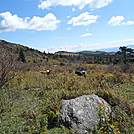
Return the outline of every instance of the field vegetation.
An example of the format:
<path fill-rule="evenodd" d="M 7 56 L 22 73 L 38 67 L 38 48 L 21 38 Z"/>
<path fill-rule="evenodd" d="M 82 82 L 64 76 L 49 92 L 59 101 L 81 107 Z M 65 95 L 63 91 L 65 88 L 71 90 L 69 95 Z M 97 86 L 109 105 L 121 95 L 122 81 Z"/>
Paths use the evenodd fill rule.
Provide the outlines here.
<path fill-rule="evenodd" d="M 132 133 L 133 131 L 133 103 L 134 95 L 133 97 L 134 81 L 134 74 L 130 72 L 134 70 L 134 68 L 132 68 L 127 72 L 122 72 L 122 67 L 118 65 L 105 65 L 85 64 L 79 65 L 79 64 L 60 66 L 61 65 L 54 66 L 52 63 L 51 65 L 41 66 L 40 67 L 36 66 L 32 67 L 29 71 L 21 71 L 21 73 L 13 79 L 5 84 L 0 91 L 0 105 L 1 103 L 0 112 L 0 117 L 1 121 L 0 126 L 0 133 L 19 133 L 29 133 L 34 134 L 43 133 L 73 133 L 69 129 L 65 128 L 59 124 L 58 120 L 58 116 L 60 107 L 59 103 L 64 99 L 69 99 L 86 94 L 96 94 L 101 97 L 105 99 L 112 107 L 112 113 L 110 119 L 114 124 L 110 124 L 116 126 L 121 133 Z M 82 68 L 87 70 L 87 74 L 86 78 L 82 77 L 78 77 L 73 71 L 78 68 Z M 50 75 L 41 74 L 39 71 L 49 69 L 53 70 Z"/>
<path fill-rule="evenodd" d="M 44 64 L 37 61 L 32 63 L 27 61 L 23 63 L 19 61 L 11 64 L 5 68 L 1 65 L 7 65 L 8 62 L 4 63 L 6 60 L 1 59 L 0 66 L 0 84 L 6 78 L 4 82 L 0 88 L 0 133 L 3 134 L 73 134 L 77 133 L 70 128 L 67 128 L 61 125 L 59 120 L 60 106 L 60 102 L 63 100 L 74 98 L 82 95 L 95 94 L 101 97 L 107 101 L 112 107 L 112 111 L 108 119 L 100 121 L 99 125 L 95 126 L 94 129 L 93 134 L 116 134 L 120 133 L 125 134 L 133 134 L 134 130 L 134 120 L 133 122 L 134 114 L 134 73 L 134 67 L 133 63 L 123 64 L 91 64 L 83 62 L 63 62 L 67 59 L 65 57 L 61 57 L 57 61 L 50 53 L 47 60 L 42 60 Z M 86 70 L 87 73 L 86 77 L 80 77 L 75 74 L 75 70 Z M 103 118 L 103 107 L 99 105 L 99 114 L 100 118 Z M 51 72 L 49 75 L 45 74 L 41 74 L 40 71 L 44 71 L 49 69 Z M 3 70 L 8 72 L 4 74 Z M 11 60 L 7 57 L 9 62 Z"/>

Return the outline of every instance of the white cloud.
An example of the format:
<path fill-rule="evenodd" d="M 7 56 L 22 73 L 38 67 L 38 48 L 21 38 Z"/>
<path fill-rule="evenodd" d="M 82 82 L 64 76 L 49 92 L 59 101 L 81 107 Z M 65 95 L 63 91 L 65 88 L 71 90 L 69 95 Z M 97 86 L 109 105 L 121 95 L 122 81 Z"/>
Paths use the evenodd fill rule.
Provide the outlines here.
<path fill-rule="evenodd" d="M 90 7 L 93 8 L 101 8 L 108 5 L 109 4 L 114 0 L 85 0 L 90 2 Z"/>
<path fill-rule="evenodd" d="M 69 19 L 71 16 L 69 15 L 65 18 Z"/>
<path fill-rule="evenodd" d="M 50 7 L 57 6 L 74 6 L 80 8 L 78 9 L 82 9 L 86 6 L 89 6 L 91 8 L 100 8 L 106 6 L 112 2 L 114 0 L 44 0 L 46 1 L 41 1 L 40 5 L 38 5 L 38 8 L 45 9 L 49 9 Z"/>
<path fill-rule="evenodd" d="M 68 26 L 67 31 L 70 31 L 71 29 L 71 27 L 69 27 Z"/>
<path fill-rule="evenodd" d="M 114 41 L 110 41 L 107 43 L 112 44 L 115 46 L 116 44 L 116 46 L 120 46 L 133 45 L 134 43 L 134 39 L 125 39 L 127 40 L 122 40 Z"/>
<path fill-rule="evenodd" d="M 60 20 L 56 20 L 58 19 L 53 15 L 55 14 L 49 13 L 45 16 L 43 18 L 35 16 L 31 19 L 29 17 L 23 18 L 18 17 L 15 13 L 15 15 L 13 15 L 9 12 L 5 12 L 0 14 L 0 17 L 4 18 L 0 23 L 0 31 L 16 31 L 18 29 L 23 29 L 30 30 L 41 31 L 48 30 L 52 31 L 56 30 L 58 22 L 59 24 L 60 22 Z"/>
<path fill-rule="evenodd" d="M 73 17 L 70 21 L 69 20 L 67 24 L 72 24 L 74 26 L 78 26 L 82 25 L 86 26 L 93 23 L 97 23 L 96 22 L 99 17 L 98 15 L 94 16 L 96 15 L 91 15 L 87 12 L 85 12 L 81 14 L 77 17 Z"/>
<path fill-rule="evenodd" d="M 108 24 L 114 26 L 121 25 L 121 24 L 124 19 L 124 17 L 122 16 L 115 16 L 117 17 L 113 16 L 110 20 L 109 22 L 108 20 Z"/>
<path fill-rule="evenodd" d="M 75 12 L 77 10 L 74 8 L 72 8 L 72 11 Z"/>
<path fill-rule="evenodd" d="M 92 36 L 94 34 L 90 33 L 86 33 L 80 36 L 81 37 Z"/>
<path fill-rule="evenodd" d="M 44 50 L 47 52 L 51 52 L 53 53 L 59 51 L 66 51 L 75 52 L 85 50 L 97 50 L 101 49 L 110 48 L 124 46 L 133 45 L 134 43 L 134 39 L 128 39 L 124 40 L 112 41 L 100 43 L 88 44 L 84 44 L 80 43 L 77 45 L 71 45 L 56 47 L 54 46 L 50 48 L 37 48 L 41 51 L 45 51 Z"/>
<path fill-rule="evenodd" d="M 123 22 L 124 18 L 124 16 L 115 16 L 117 17 L 113 16 L 108 22 L 108 24 L 113 26 L 124 25 L 134 25 L 134 21 L 131 21 Z"/>
<path fill-rule="evenodd" d="M 134 21 L 126 21 L 128 22 L 123 22 L 122 25 L 134 25 Z"/>

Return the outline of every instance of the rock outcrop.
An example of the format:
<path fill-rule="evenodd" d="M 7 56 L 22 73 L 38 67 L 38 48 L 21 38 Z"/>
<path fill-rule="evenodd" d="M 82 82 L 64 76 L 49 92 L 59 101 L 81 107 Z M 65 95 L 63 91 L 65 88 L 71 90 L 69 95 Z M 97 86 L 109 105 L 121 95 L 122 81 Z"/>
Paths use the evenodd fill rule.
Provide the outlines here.
<path fill-rule="evenodd" d="M 85 95 L 78 97 L 74 99 L 69 100 L 65 100 L 61 102 L 60 119 L 62 124 L 67 127 L 70 127 L 77 131 L 78 134 L 85 134 L 92 131 L 94 126 L 99 122 L 98 112 L 97 107 L 103 107 L 105 115 L 107 116 L 107 115 L 111 110 L 110 106 L 109 105 L 106 101 L 94 94 L 90 95 Z"/>

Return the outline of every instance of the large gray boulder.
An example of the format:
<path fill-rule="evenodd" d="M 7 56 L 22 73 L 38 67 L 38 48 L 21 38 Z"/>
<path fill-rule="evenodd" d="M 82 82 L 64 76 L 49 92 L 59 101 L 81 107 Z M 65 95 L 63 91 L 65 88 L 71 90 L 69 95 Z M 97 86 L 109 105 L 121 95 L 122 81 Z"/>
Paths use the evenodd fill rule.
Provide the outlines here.
<path fill-rule="evenodd" d="M 77 131 L 78 134 L 85 134 L 92 131 L 94 126 L 99 122 L 98 112 L 99 108 L 102 108 L 103 106 L 104 114 L 106 117 L 111 110 L 111 109 L 109 105 L 106 101 L 94 94 L 91 95 L 85 95 L 75 98 L 76 99 L 65 100 L 61 102 L 60 116 L 60 120 L 63 125 L 69 127 L 70 127 Z"/>

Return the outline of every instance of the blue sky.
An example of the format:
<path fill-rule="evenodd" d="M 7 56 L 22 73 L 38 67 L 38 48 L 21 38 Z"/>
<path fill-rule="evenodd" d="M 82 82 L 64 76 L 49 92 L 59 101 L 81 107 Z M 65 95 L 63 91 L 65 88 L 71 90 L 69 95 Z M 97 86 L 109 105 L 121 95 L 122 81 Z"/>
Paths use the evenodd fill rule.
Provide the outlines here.
<path fill-rule="evenodd" d="M 41 0 L 1 0 L 0 3 L 0 39 L 6 40 L 12 42 L 20 44 L 43 51 L 50 52 L 54 52 L 63 50 L 66 51 L 72 51 L 91 50 L 114 47 L 125 46 L 129 45 L 134 44 L 134 7 L 133 9 L 134 1 L 132 0 Z"/>

